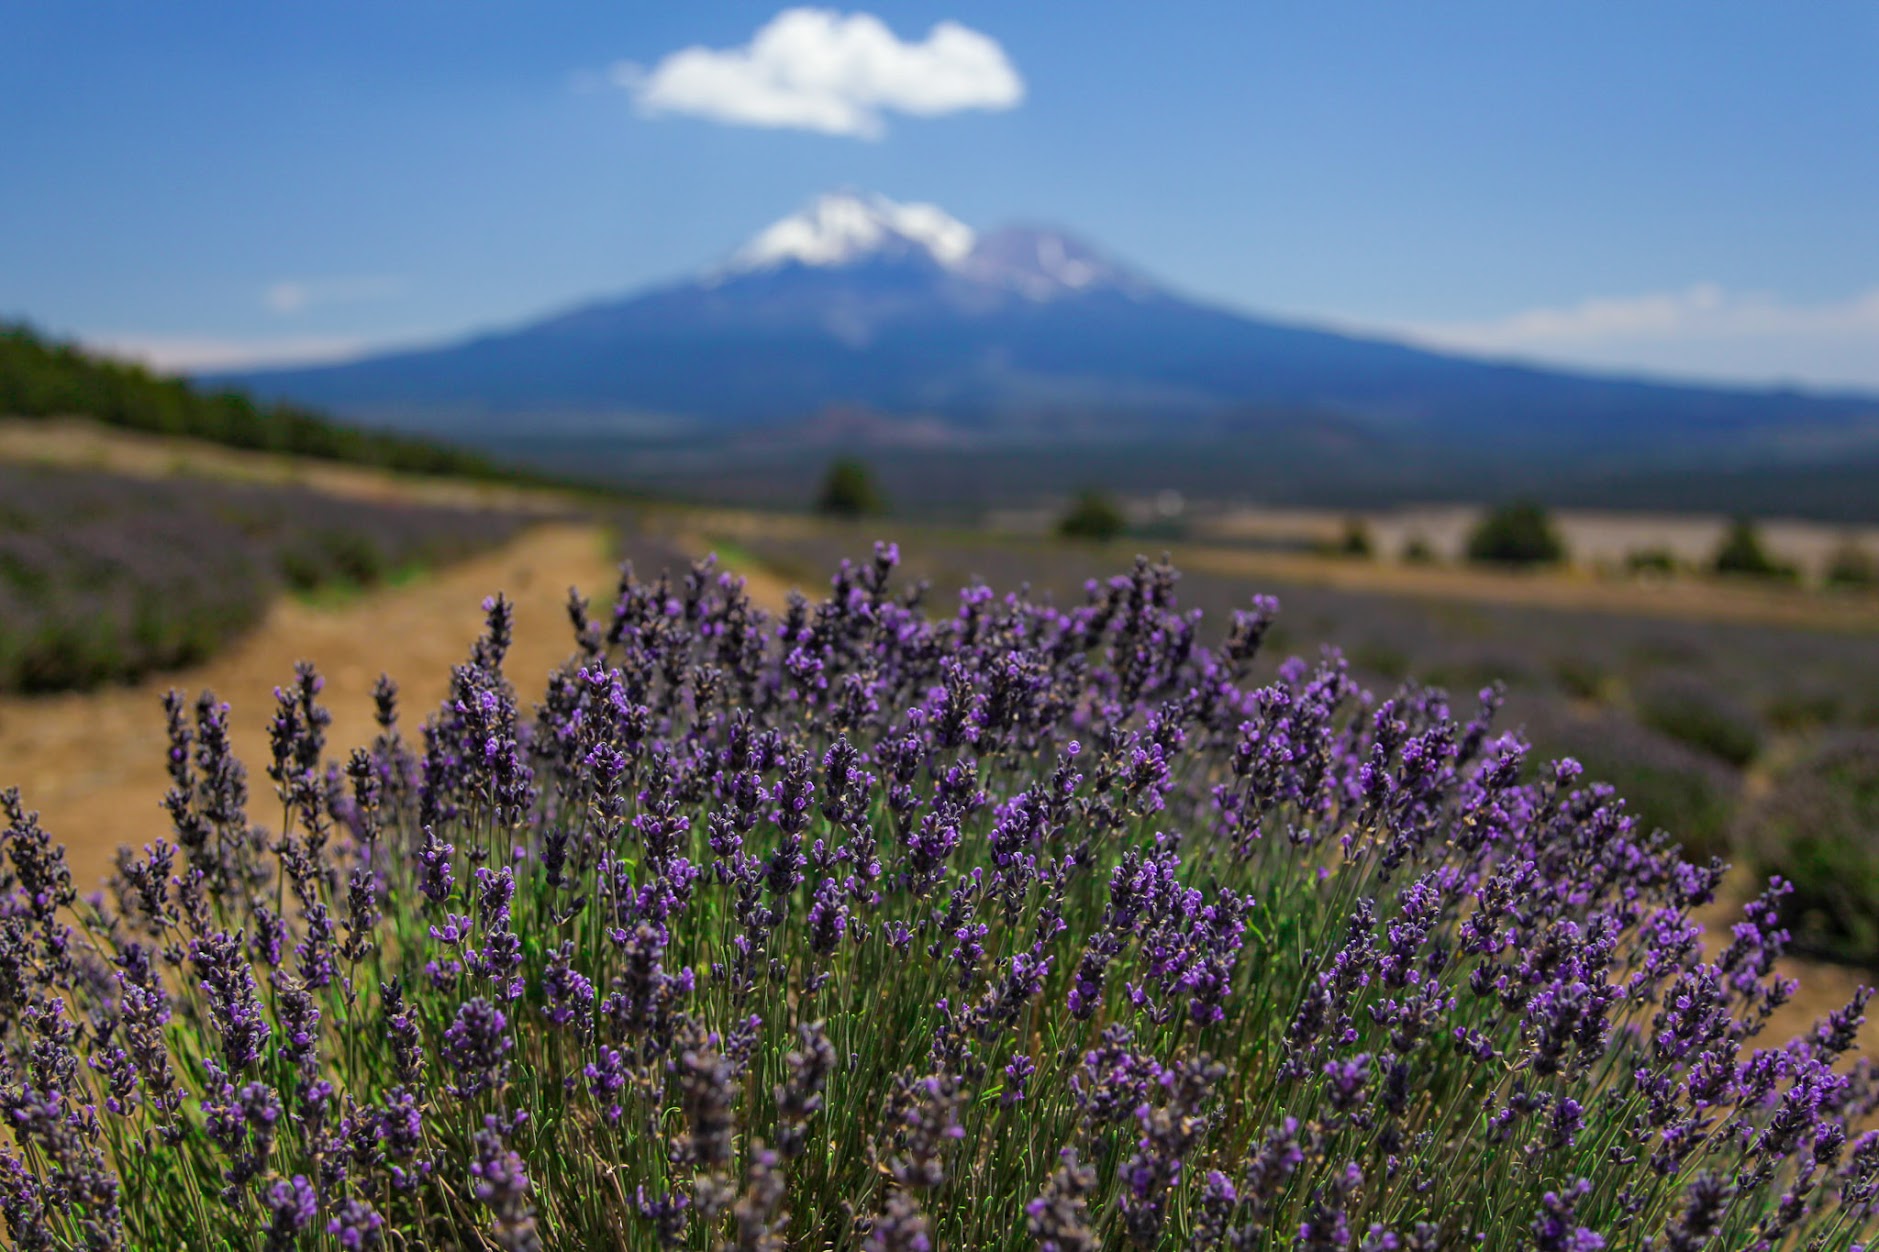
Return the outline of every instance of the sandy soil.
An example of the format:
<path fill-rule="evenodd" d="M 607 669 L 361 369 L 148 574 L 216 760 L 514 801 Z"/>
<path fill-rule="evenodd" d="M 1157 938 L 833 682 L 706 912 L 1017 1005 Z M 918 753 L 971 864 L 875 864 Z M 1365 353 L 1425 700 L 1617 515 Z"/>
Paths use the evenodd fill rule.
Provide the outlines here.
<path fill-rule="evenodd" d="M 610 598 L 616 576 L 609 534 L 599 526 L 554 523 L 532 528 L 503 548 L 336 607 L 316 607 L 294 599 L 278 602 L 258 628 L 216 658 L 193 670 L 154 677 L 134 687 L 34 698 L 0 697 L 0 785 L 16 785 L 50 832 L 64 843 L 80 884 L 91 885 L 109 868 L 118 845 L 140 845 L 168 832 L 159 804 L 167 786 L 162 692 L 174 687 L 192 695 L 207 687 L 232 705 L 236 749 L 248 767 L 256 818 L 269 822 L 267 725 L 275 686 L 291 679 L 296 660 L 312 660 L 326 677 L 325 702 L 334 714 L 328 747 L 338 760 L 374 735 L 370 692 L 381 671 L 401 684 L 403 719 L 411 735 L 446 693 L 450 667 L 463 659 L 481 627 L 483 597 L 501 590 L 516 602 L 516 632 L 507 670 L 525 699 L 539 692 L 545 676 L 573 650 L 564 609 L 570 585 L 602 603 Z"/>

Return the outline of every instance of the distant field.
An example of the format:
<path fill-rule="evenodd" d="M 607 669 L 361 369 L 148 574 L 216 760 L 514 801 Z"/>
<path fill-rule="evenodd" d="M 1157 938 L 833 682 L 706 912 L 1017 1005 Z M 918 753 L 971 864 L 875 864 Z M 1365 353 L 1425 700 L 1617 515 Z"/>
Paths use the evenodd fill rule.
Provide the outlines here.
<path fill-rule="evenodd" d="M 0 690 L 47 691 L 134 680 L 146 673 L 200 662 L 256 623 L 276 595 L 370 588 L 495 545 L 515 535 L 530 519 L 516 512 L 342 499 L 303 487 L 254 485 L 188 478 L 139 479 L 93 472 L 0 465 Z"/>

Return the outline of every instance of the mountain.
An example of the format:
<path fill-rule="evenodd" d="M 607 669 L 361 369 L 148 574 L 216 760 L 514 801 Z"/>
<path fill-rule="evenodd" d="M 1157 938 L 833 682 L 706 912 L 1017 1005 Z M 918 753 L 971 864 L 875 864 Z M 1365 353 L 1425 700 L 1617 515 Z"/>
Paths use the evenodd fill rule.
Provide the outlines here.
<path fill-rule="evenodd" d="M 1065 450 L 1146 444 L 1249 446 L 1399 475 L 1425 464 L 1611 471 L 1804 462 L 1879 451 L 1879 398 L 1616 378 L 1473 359 L 1248 315 L 1185 298 L 1061 230 L 1014 227 L 981 234 L 935 207 L 845 191 L 828 195 L 762 231 L 715 269 L 697 277 L 443 346 L 316 368 L 255 373 L 231 380 L 265 394 L 324 407 L 356 419 L 518 448 L 586 440 L 640 441 L 687 448 L 692 463 L 783 446 L 870 443 L 992 450 L 1027 444 Z"/>

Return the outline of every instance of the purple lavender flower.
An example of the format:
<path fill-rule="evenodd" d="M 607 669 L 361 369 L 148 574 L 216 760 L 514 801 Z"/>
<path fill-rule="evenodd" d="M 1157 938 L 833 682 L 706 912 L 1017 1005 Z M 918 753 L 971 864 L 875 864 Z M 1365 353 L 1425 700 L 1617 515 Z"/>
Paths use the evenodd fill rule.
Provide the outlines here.
<path fill-rule="evenodd" d="M 461 1098 L 468 1099 L 501 1086 L 507 1080 L 508 1066 L 507 1055 L 514 1045 L 505 1015 L 486 999 L 479 997 L 460 1005 L 453 1024 L 443 1034 L 443 1053 L 454 1078 L 449 1090 Z"/>
<path fill-rule="evenodd" d="M 1530 1228 L 1535 1249 L 1539 1252 L 1599 1252 L 1607 1246 L 1605 1240 L 1595 1232 L 1576 1223 L 1576 1205 L 1593 1190 L 1589 1180 L 1580 1179 L 1564 1192 L 1549 1191 L 1544 1194 L 1540 1213 L 1535 1216 Z"/>
<path fill-rule="evenodd" d="M 510 1121 L 492 1114 L 484 1118 L 484 1127 L 475 1134 L 475 1160 L 470 1164 L 473 1196 L 492 1212 L 492 1232 L 498 1245 L 508 1252 L 532 1252 L 543 1247 L 530 1201 L 531 1184 L 523 1159 L 510 1145 L 510 1139 L 525 1117 L 519 1113 Z"/>
<path fill-rule="evenodd" d="M 590 1091 L 601 1110 L 603 1118 L 610 1124 L 617 1124 L 624 1112 L 620 1100 L 621 1092 L 626 1088 L 630 1076 L 628 1064 L 622 1053 L 603 1044 L 599 1047 L 597 1060 L 586 1065 L 584 1071 Z"/>
<path fill-rule="evenodd" d="M 289 1179 L 278 1179 L 270 1185 L 265 1195 L 264 1206 L 269 1216 L 266 1234 L 268 1252 L 287 1252 L 299 1246 L 300 1233 L 310 1228 L 318 1217 L 319 1201 L 314 1188 L 304 1176 L 296 1175 Z"/>
<path fill-rule="evenodd" d="M 384 1219 L 367 1201 L 356 1197 L 350 1197 L 341 1202 L 326 1227 L 327 1233 L 334 1238 L 339 1247 L 349 1252 L 367 1252 L 382 1246 Z"/>
<path fill-rule="evenodd" d="M 1043 1252 L 1094 1252 L 1103 1245 L 1090 1220 L 1088 1198 L 1096 1190 L 1097 1176 L 1095 1169 L 1081 1163 L 1074 1148 L 1065 1148 L 1059 1166 L 1052 1174 L 1042 1194 L 1026 1205 L 1027 1230 Z"/>
<path fill-rule="evenodd" d="M 217 932 L 191 942 L 190 953 L 215 1026 L 221 1037 L 223 1055 L 230 1069 L 238 1073 L 257 1063 L 272 1029 L 264 1016 L 251 966 L 243 959 L 240 936 Z"/>

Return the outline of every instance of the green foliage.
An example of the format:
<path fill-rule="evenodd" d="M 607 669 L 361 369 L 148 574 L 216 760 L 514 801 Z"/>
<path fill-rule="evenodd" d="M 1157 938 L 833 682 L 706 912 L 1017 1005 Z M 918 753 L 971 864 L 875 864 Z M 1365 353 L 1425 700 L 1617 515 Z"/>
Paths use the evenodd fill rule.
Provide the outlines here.
<path fill-rule="evenodd" d="M 866 464 L 858 459 L 845 457 L 832 462 L 817 497 L 816 511 L 830 517 L 857 518 L 885 513 L 885 503 Z"/>
<path fill-rule="evenodd" d="M 1607 674 L 1590 658 L 1578 655 L 1563 655 L 1555 659 L 1551 672 L 1559 688 L 1574 699 L 1591 701 L 1601 699 L 1609 680 Z"/>
<path fill-rule="evenodd" d="M 1792 930 L 1797 950 L 1879 969 L 1879 734 L 1855 733 L 1832 738 L 1784 774 L 1748 818 L 1749 843 L 1758 873 L 1779 875 L 1794 886 L 1782 905 L 1783 922 Z"/>
<path fill-rule="evenodd" d="M 1356 559 L 1370 559 L 1373 555 L 1373 547 L 1367 526 L 1362 518 L 1353 516 L 1345 519 L 1342 531 L 1335 550 L 1338 555 Z"/>
<path fill-rule="evenodd" d="M 284 581 L 293 592 L 306 593 L 329 584 L 369 589 L 382 583 L 390 572 L 391 563 L 381 546 L 368 534 L 353 530 L 329 529 L 301 535 L 280 554 L 280 570 Z"/>
<path fill-rule="evenodd" d="M 1408 537 L 1401 554 L 1401 559 L 1405 564 L 1416 565 L 1434 565 L 1437 561 L 1437 555 L 1426 537 L 1418 534 Z"/>
<path fill-rule="evenodd" d="M 261 405 L 237 391 L 206 392 L 181 379 L 159 375 L 138 364 L 96 356 L 74 345 L 47 340 L 27 325 L 0 323 L 0 416 L 35 418 L 83 416 L 112 426 L 159 435 L 187 437 L 238 448 L 372 466 L 401 473 L 526 481 L 527 475 L 499 466 L 479 455 L 425 439 L 358 429 L 290 404 Z"/>
<path fill-rule="evenodd" d="M 1712 561 L 1712 568 L 1717 574 L 1789 580 L 1797 576 L 1793 566 L 1777 561 L 1766 551 L 1755 523 L 1748 518 L 1736 518 L 1730 525 Z"/>
<path fill-rule="evenodd" d="M 1671 679 L 1649 683 L 1638 693 L 1637 710 L 1640 722 L 1686 745 L 1720 759 L 1735 768 L 1743 768 L 1759 754 L 1762 744 L 1761 726 L 1753 711 L 1701 682 Z"/>
<path fill-rule="evenodd" d="M 1118 538 L 1127 528 L 1127 519 L 1113 499 L 1104 493 L 1093 489 L 1081 492 L 1058 521 L 1057 530 L 1060 536 L 1071 539 L 1104 542 Z"/>
<path fill-rule="evenodd" d="M 1467 551 L 1469 559 L 1476 562 L 1512 566 L 1533 566 L 1559 563 L 1565 559 L 1565 548 L 1548 515 L 1539 504 L 1529 501 L 1519 501 L 1494 508 L 1485 515 L 1469 537 Z"/>
<path fill-rule="evenodd" d="M 1793 687 L 1781 690 L 1767 699 L 1763 706 L 1764 717 L 1774 729 L 1785 732 L 1794 732 L 1832 725 L 1841 719 L 1843 712 L 1842 694 L 1836 691 L 1817 687 Z"/>
<path fill-rule="evenodd" d="M 1879 586 L 1879 565 L 1869 551 L 1850 540 L 1834 552 L 1826 568 L 1824 578 L 1827 586 L 1847 589 L 1869 589 Z"/>
<path fill-rule="evenodd" d="M 1625 570 L 1634 575 L 1672 575 L 1677 571 L 1678 563 L 1673 553 L 1663 546 L 1631 550 L 1625 557 Z"/>

